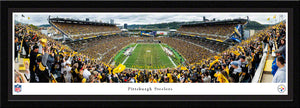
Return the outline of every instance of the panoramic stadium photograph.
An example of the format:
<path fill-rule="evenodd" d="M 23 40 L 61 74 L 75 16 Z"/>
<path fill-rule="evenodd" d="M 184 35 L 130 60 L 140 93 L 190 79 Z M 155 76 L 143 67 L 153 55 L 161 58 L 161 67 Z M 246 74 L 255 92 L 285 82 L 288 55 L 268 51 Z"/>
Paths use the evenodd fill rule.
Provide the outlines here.
<path fill-rule="evenodd" d="M 226 13 L 222 12 L 210 13 L 199 12 L 187 13 L 138 12 L 132 13 L 127 12 L 121 13 L 91 13 L 87 12 L 83 13 L 69 12 L 71 13 L 53 12 L 52 13 L 46 12 L 37 13 L 23 12 L 14 12 L 13 17 L 13 77 L 12 79 L 14 83 L 287 83 L 287 37 L 287 13 L 276 13 L 272 12 L 256 13 Z"/>

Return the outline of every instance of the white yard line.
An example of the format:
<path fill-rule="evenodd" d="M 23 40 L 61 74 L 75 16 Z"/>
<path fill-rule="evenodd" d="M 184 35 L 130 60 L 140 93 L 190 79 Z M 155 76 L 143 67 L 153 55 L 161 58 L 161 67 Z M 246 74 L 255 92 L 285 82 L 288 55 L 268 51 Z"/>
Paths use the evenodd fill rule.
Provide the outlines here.
<path fill-rule="evenodd" d="M 169 55 L 168 57 L 170 61 L 171 61 L 175 68 L 176 67 L 178 66 L 174 63 L 174 62 L 170 57 Z M 163 49 L 162 45 L 160 44 L 159 44 L 161 47 Z"/>
<path fill-rule="evenodd" d="M 127 59 L 131 56 L 127 56 L 126 58 L 122 63 L 122 64 L 126 63 Z M 136 44 L 132 51 L 133 52 L 136 47 L 138 44 Z"/>
<path fill-rule="evenodd" d="M 170 56 L 168 56 L 169 60 L 171 61 L 174 66 L 175 68 L 176 66 L 176 65 L 172 59 L 171 60 Z"/>
<path fill-rule="evenodd" d="M 126 58 L 122 63 L 123 64 L 126 62 L 129 57 L 128 55 Z"/>

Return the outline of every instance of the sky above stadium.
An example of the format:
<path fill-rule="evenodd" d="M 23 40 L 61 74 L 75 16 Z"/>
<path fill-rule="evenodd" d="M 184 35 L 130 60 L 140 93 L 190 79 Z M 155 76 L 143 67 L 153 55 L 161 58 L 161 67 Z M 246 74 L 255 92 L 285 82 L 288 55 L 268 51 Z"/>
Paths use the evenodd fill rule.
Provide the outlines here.
<path fill-rule="evenodd" d="M 246 19 L 249 15 L 249 19 L 253 21 L 256 21 L 262 24 L 272 24 L 277 23 L 287 18 L 287 13 L 276 13 L 272 12 L 264 13 L 227 13 L 192 13 L 141 13 L 137 12 L 133 13 L 90 13 L 84 12 L 86 13 L 14 13 L 14 19 L 20 22 L 28 23 L 36 25 L 48 24 L 47 19 L 50 14 L 51 17 L 70 18 L 75 19 L 84 20 L 88 18 L 92 21 L 97 21 L 108 22 L 111 20 L 109 19 L 114 19 L 114 23 L 120 24 L 120 26 L 126 23 L 130 25 L 135 24 L 153 24 L 171 22 L 177 21 L 176 22 L 199 21 L 203 21 L 203 15 L 204 17 L 205 15 L 206 19 L 212 20 L 214 17 L 217 20 L 233 19 L 240 18 Z M 276 15 L 276 19 L 272 17 Z M 270 20 L 269 21 L 266 19 L 270 18 Z M 24 15 L 24 17 L 21 16 Z M 27 18 L 29 17 L 30 19 Z"/>

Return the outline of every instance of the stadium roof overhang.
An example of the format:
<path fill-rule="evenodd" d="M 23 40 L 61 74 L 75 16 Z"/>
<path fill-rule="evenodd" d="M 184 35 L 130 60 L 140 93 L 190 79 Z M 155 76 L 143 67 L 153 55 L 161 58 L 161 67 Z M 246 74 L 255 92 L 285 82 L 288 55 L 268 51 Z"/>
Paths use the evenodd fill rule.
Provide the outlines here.
<path fill-rule="evenodd" d="M 231 20 L 227 20 L 219 21 L 208 22 L 196 23 L 182 24 L 180 25 L 183 26 L 207 26 L 216 25 L 220 25 L 235 24 L 240 24 L 248 22 L 247 21 L 247 19 L 235 19 Z"/>
<path fill-rule="evenodd" d="M 199 39 L 209 42 L 213 43 L 224 44 L 232 44 L 230 43 L 235 41 L 228 41 L 228 39 L 226 40 L 222 40 L 210 38 L 200 36 L 196 36 L 195 34 L 195 36 L 183 34 L 182 36 L 184 36 L 188 38 Z"/>
<path fill-rule="evenodd" d="M 178 30 L 174 29 L 171 29 L 168 31 L 172 32 L 176 32 Z"/>
<path fill-rule="evenodd" d="M 122 32 L 128 32 L 128 29 L 121 29 Z"/>
<path fill-rule="evenodd" d="M 78 24 L 91 25 L 95 25 L 110 26 L 115 26 L 115 24 L 113 24 L 98 22 L 86 21 L 73 19 L 63 18 L 50 18 L 49 21 L 54 22 L 63 23 Z"/>

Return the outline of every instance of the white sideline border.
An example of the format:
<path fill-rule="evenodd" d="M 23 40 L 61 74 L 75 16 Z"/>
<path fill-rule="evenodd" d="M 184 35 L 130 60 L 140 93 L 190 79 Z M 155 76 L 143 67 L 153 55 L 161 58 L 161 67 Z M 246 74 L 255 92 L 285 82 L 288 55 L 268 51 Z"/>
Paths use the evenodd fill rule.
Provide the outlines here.
<path fill-rule="evenodd" d="M 177 66 L 174 62 L 170 57 L 169 55 L 168 57 L 170 61 L 171 61 L 175 68 L 177 67 L 175 66 Z M 163 51 L 163 48 L 161 44 L 158 44 L 161 46 L 161 47 Z"/>
<path fill-rule="evenodd" d="M 122 63 L 122 64 L 126 63 L 127 59 L 131 56 L 127 56 L 126 58 Z M 132 52 L 133 52 L 138 44 L 138 42 L 133 49 Z"/>

